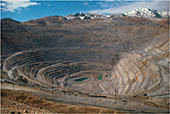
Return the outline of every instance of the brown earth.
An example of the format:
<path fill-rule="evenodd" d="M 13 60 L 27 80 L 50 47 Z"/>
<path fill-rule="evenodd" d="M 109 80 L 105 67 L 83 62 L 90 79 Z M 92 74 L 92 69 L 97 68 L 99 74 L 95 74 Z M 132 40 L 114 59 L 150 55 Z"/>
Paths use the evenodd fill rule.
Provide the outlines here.
<path fill-rule="evenodd" d="M 48 101 L 38 97 L 30 92 L 23 91 L 9 90 L 1 90 L 1 113 L 19 113 L 17 114 L 26 113 L 122 113 L 124 112 L 114 110 L 112 109 L 101 108 L 99 107 L 85 106 L 73 105 L 61 104 L 50 101 Z"/>

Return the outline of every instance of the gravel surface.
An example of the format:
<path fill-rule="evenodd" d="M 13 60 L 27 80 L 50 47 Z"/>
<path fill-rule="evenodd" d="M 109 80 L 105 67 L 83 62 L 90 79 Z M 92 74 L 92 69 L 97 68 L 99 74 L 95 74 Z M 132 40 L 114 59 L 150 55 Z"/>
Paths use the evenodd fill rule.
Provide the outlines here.
<path fill-rule="evenodd" d="M 123 113 L 123 112 L 111 109 L 103 108 L 99 107 L 87 106 L 74 105 L 66 104 L 58 102 L 49 101 L 39 97 L 35 95 L 30 92 L 22 91 L 10 90 L 6 90 L 2 89 L 1 94 L 1 113 L 13 113 L 17 114 L 28 113 L 47 113 L 45 114 L 54 113 Z"/>

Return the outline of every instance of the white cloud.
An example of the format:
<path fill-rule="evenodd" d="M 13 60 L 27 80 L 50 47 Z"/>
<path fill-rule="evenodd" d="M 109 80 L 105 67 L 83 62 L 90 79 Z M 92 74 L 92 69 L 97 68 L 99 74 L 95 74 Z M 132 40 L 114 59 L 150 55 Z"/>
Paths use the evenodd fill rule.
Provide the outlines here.
<path fill-rule="evenodd" d="M 101 2 L 96 3 L 101 6 L 99 7 L 106 8 L 113 8 L 113 6 L 116 7 L 120 7 L 121 6 L 131 4 L 129 2 L 125 1 L 105 1 Z M 132 1 L 131 0 L 131 2 L 132 2 Z"/>
<path fill-rule="evenodd" d="M 52 6 L 50 4 L 46 4 L 48 6 Z"/>
<path fill-rule="evenodd" d="M 84 5 L 86 6 L 90 4 L 88 2 L 84 2 L 83 6 Z"/>
<path fill-rule="evenodd" d="M 105 8 L 109 7 L 109 4 L 108 3 L 98 2 L 98 3 L 101 7 Z"/>
<path fill-rule="evenodd" d="M 16 1 L 12 0 L 2 0 L 2 3 L 0 4 L 2 11 L 6 11 L 15 12 L 15 10 L 21 10 L 19 9 L 24 8 L 35 5 L 41 5 L 35 2 L 30 2 L 30 0 L 14 0 Z"/>
<path fill-rule="evenodd" d="M 157 1 L 159 0 L 155 1 L 152 0 L 149 2 L 142 1 L 138 2 L 134 2 L 130 4 L 126 4 L 122 6 L 118 7 L 114 7 L 105 9 L 100 9 L 96 10 L 88 11 L 88 13 L 105 14 L 109 14 L 120 13 L 124 13 L 135 9 L 142 8 L 147 8 L 163 11 L 169 11 L 169 2 L 167 1 Z"/>
<path fill-rule="evenodd" d="M 0 6 L 4 6 L 5 8 L 6 4 L 7 3 L 0 3 Z"/>

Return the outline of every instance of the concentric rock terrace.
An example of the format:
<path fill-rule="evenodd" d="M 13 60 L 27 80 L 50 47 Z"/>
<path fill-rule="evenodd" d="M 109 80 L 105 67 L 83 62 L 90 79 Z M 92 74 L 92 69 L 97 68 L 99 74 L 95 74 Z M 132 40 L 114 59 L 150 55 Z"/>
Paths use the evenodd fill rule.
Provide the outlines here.
<path fill-rule="evenodd" d="M 12 79 L 17 79 L 22 76 L 32 83 L 36 83 L 46 87 L 55 86 L 66 87 L 83 92 L 92 93 L 109 94 L 114 95 L 116 90 L 117 94 L 122 95 L 142 95 L 144 94 L 150 96 L 162 96 L 170 94 L 168 89 L 169 85 L 168 81 L 169 75 L 169 60 L 168 37 L 162 37 L 162 39 L 157 39 L 143 50 L 142 50 L 137 53 L 123 53 L 120 59 L 114 67 L 108 64 L 103 63 L 107 63 L 107 59 L 103 61 L 102 56 L 102 50 L 86 49 L 73 48 L 65 49 L 60 49 L 56 48 L 52 49 L 40 50 L 34 50 L 19 52 L 7 58 L 4 63 L 3 70 L 7 72 L 9 77 Z M 83 78 L 85 77 L 88 79 L 78 82 L 74 81 L 77 79 Z M 96 79 L 99 75 L 103 76 L 102 80 Z M 166 32 L 165 36 L 169 35 Z M 107 56 L 112 56 L 111 54 Z M 96 58 L 100 56 L 101 58 Z M 100 61 L 98 63 L 95 61 Z"/>

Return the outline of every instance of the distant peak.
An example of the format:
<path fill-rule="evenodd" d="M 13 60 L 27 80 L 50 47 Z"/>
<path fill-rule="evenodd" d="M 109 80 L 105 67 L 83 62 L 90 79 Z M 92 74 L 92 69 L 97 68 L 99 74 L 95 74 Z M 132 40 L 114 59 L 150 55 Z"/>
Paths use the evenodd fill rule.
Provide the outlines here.
<path fill-rule="evenodd" d="M 10 21 L 14 21 L 15 22 L 20 23 L 20 22 L 10 18 L 3 18 L 2 20 Z"/>
<path fill-rule="evenodd" d="M 20 22 L 10 18 L 4 18 L 0 20 L 3 21 L 10 21 L 11 22 L 20 23 Z"/>
<path fill-rule="evenodd" d="M 80 12 L 81 13 L 77 13 L 72 16 L 87 16 L 85 14 Z"/>
<path fill-rule="evenodd" d="M 138 8 L 140 9 L 136 9 L 129 12 L 124 13 L 125 16 L 137 17 L 150 18 L 168 18 L 170 13 L 170 12 L 166 11 L 160 11 L 147 8 Z"/>
<path fill-rule="evenodd" d="M 66 18 L 68 19 L 66 20 L 78 20 L 81 19 L 79 20 L 92 19 L 105 19 L 111 17 L 111 15 L 106 15 L 92 14 L 87 14 L 83 13 L 79 12 L 81 13 L 71 14 L 65 17 Z"/>

